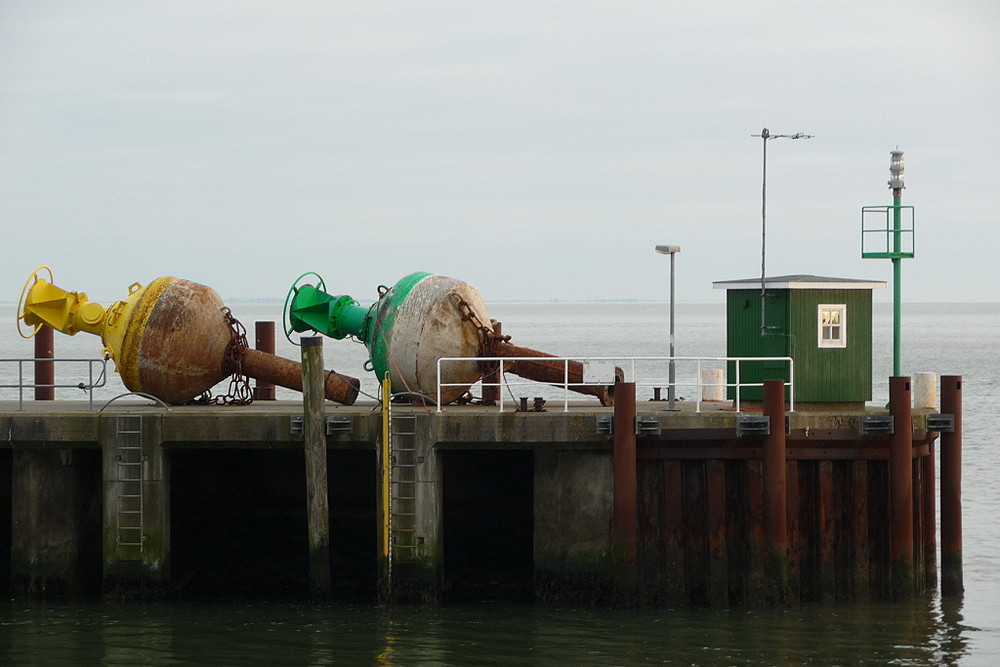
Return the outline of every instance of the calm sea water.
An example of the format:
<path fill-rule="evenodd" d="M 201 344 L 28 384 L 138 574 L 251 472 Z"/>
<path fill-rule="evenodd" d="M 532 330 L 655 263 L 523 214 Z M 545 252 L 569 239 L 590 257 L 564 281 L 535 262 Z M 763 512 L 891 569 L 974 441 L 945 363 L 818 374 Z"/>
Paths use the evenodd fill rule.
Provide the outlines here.
<path fill-rule="evenodd" d="M 903 311 L 903 374 L 925 371 L 963 376 L 963 471 L 965 596 L 944 602 L 935 595 L 905 603 L 839 603 L 760 610 L 617 610 L 489 603 L 408 607 L 182 602 L 163 604 L 118 604 L 91 602 L 0 602 L 0 664 L 439 664 L 790 664 L 995 665 L 1000 658 L 1000 493 L 995 453 L 1000 450 L 996 413 L 1000 400 L 1000 362 L 993 336 L 1000 328 L 1000 304 L 910 304 Z M 515 343 L 565 356 L 654 356 L 667 354 L 667 309 L 664 304 L 628 303 L 491 304 L 490 316 L 500 320 Z M 680 356 L 725 356 L 725 306 L 681 304 L 676 309 L 676 353 Z M 885 404 L 891 370 L 891 306 L 876 305 L 874 403 Z M 325 343 L 326 366 L 363 379 L 365 391 L 375 392 L 375 379 L 360 368 L 367 355 L 358 343 L 331 340 Z M 98 357 L 100 341 L 85 334 L 70 338 L 56 334 L 56 357 Z M 233 313 L 253 332 L 254 320 L 281 320 L 280 304 L 233 304 Z M 31 357 L 32 342 L 21 340 L 12 327 L 0 336 L 0 358 Z M 97 398 L 102 402 L 125 391 L 114 374 Z M 297 359 L 299 352 L 278 333 L 278 354 Z M 14 305 L 0 305 L 1 321 L 14 322 Z M 0 364 L 0 385 L 10 382 L 11 366 Z M 86 398 L 78 389 L 63 389 L 58 398 Z M 0 400 L 17 399 L 16 392 L 0 389 Z"/>

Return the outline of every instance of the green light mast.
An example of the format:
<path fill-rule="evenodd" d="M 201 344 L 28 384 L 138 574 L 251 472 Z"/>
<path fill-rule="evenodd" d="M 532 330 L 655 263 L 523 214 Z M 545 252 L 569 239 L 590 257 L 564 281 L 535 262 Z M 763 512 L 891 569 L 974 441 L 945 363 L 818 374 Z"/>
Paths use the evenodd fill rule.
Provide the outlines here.
<path fill-rule="evenodd" d="M 901 376 L 901 259 L 914 257 L 913 206 L 901 206 L 901 198 L 904 187 L 904 168 L 903 151 L 898 150 L 890 151 L 890 178 L 888 184 L 893 194 L 893 204 L 889 206 L 865 206 L 862 210 L 862 258 L 891 259 L 893 267 L 893 376 Z M 904 217 L 908 217 L 908 225 L 904 227 Z"/>

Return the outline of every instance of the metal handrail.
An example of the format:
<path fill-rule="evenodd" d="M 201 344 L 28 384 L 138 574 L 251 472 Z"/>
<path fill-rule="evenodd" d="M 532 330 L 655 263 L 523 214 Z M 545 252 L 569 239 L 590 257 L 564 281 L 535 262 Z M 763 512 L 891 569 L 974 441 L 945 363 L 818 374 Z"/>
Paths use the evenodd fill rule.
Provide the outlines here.
<path fill-rule="evenodd" d="M 89 410 L 94 410 L 94 389 L 106 387 L 107 381 L 107 359 L 71 358 L 20 358 L 18 359 L 0 359 L 0 364 L 9 363 L 16 363 L 18 367 L 17 376 L 18 380 L 16 384 L 0 384 L 0 389 L 18 389 L 18 411 L 23 410 L 23 394 L 26 389 L 49 388 L 76 388 L 88 392 Z M 86 363 L 88 367 L 88 380 L 84 382 L 77 382 L 64 384 L 58 383 L 45 383 L 25 382 L 25 364 L 35 364 L 36 362 L 59 363 Z M 95 375 L 95 369 L 100 366 L 100 372 Z"/>
<path fill-rule="evenodd" d="M 512 382 L 506 379 L 506 373 L 499 373 L 497 382 L 487 382 L 485 377 L 480 381 L 483 386 L 496 386 L 500 388 L 499 412 L 504 412 L 504 387 L 544 384 L 563 388 L 563 410 L 568 411 L 570 387 L 577 386 L 612 385 L 614 381 L 599 382 L 589 381 L 574 383 L 569 382 L 569 362 L 610 361 L 621 367 L 628 381 L 632 381 L 639 387 L 665 387 L 665 382 L 652 379 L 641 381 L 637 378 L 636 362 L 693 362 L 696 368 L 696 377 L 694 381 L 674 381 L 674 386 L 690 386 L 696 390 L 696 412 L 701 412 L 702 390 L 706 387 L 736 388 L 735 411 L 741 412 L 741 389 L 745 387 L 763 387 L 763 382 L 741 382 L 741 369 L 745 363 L 776 362 L 788 362 L 789 379 L 784 383 L 789 389 L 789 411 L 794 411 L 794 360 L 790 357 L 599 357 L 544 357 L 545 362 L 561 362 L 563 366 L 563 383 L 559 385 L 526 379 Z M 468 382 L 442 382 L 442 364 L 461 362 L 501 363 L 517 361 L 538 361 L 540 357 L 446 357 L 438 359 L 436 368 L 437 392 L 437 412 L 443 411 L 441 396 L 442 387 L 466 387 Z M 730 362 L 734 363 L 735 382 L 707 383 L 702 382 L 703 364 L 711 362 L 716 365 L 723 363 L 726 370 Z"/>

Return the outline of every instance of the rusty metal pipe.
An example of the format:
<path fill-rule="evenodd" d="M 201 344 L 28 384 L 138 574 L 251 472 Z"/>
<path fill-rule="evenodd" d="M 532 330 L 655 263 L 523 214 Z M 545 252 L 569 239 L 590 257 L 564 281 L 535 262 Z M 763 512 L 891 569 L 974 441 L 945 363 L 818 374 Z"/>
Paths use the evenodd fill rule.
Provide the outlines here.
<path fill-rule="evenodd" d="M 54 358 L 54 331 L 49 325 L 41 325 L 34 337 L 34 368 L 35 400 L 46 400 L 50 401 L 55 399 L 55 374 L 54 361 L 50 361 Z"/>
<path fill-rule="evenodd" d="M 949 375 L 941 377 L 941 413 L 954 415 L 954 427 L 952 431 L 941 433 L 940 455 L 941 594 L 945 596 L 961 595 L 964 590 L 963 578 L 961 484 L 962 451 L 962 376 Z"/>
<path fill-rule="evenodd" d="M 275 354 L 275 323 L 272 321 L 257 321 L 255 324 L 255 349 L 266 353 Z M 254 400 L 275 400 L 275 389 L 274 384 L 256 377 L 256 381 L 253 393 Z"/>
<path fill-rule="evenodd" d="M 769 435 L 764 439 L 763 456 L 765 526 L 768 554 L 767 570 L 770 593 L 774 600 L 783 601 L 787 598 L 787 551 L 788 547 L 786 510 L 787 504 L 786 484 L 787 472 L 785 419 L 785 393 L 784 380 L 764 380 L 764 413 L 769 419 Z"/>
<path fill-rule="evenodd" d="M 635 430 L 636 406 L 635 383 L 619 383 L 621 395 L 614 408 L 613 445 L 613 499 L 612 528 L 614 545 L 613 550 L 619 562 L 635 565 L 636 560 L 637 538 L 638 531 L 637 516 L 638 508 L 636 435 Z"/>
<path fill-rule="evenodd" d="M 505 370 L 519 376 L 536 381 L 562 386 L 567 379 L 569 383 L 583 383 L 583 363 L 578 361 L 545 360 L 556 356 L 550 354 L 500 341 L 496 341 L 493 347 L 492 356 L 508 358 L 525 357 L 533 357 L 537 359 L 512 361 L 505 363 Z M 614 405 L 614 385 L 587 385 L 577 384 L 568 388 L 575 392 L 598 397 L 602 405 L 607 406 Z M 616 378 L 619 382 L 625 379 L 621 369 L 616 368 Z"/>
<path fill-rule="evenodd" d="M 242 369 L 247 376 L 300 392 L 303 392 L 302 375 L 302 368 L 300 363 L 253 349 L 242 348 Z M 333 371 L 327 371 L 324 383 L 324 391 L 327 399 L 346 405 L 351 405 L 356 401 L 360 387 L 360 381 L 355 378 L 339 374 Z"/>
<path fill-rule="evenodd" d="M 890 524 L 890 544 L 893 593 L 898 597 L 905 599 L 912 597 L 914 590 L 913 498 L 913 470 L 911 384 L 909 377 L 894 376 L 890 378 L 890 393 L 889 408 L 894 424 L 889 446 Z"/>
<path fill-rule="evenodd" d="M 500 398 L 499 375 L 501 371 L 502 362 L 492 363 L 491 361 L 490 368 L 484 375 L 482 379 L 482 404 L 489 406 L 496 405 Z M 502 329 L 502 323 L 492 319 L 493 340 L 502 340 L 503 336 Z"/>

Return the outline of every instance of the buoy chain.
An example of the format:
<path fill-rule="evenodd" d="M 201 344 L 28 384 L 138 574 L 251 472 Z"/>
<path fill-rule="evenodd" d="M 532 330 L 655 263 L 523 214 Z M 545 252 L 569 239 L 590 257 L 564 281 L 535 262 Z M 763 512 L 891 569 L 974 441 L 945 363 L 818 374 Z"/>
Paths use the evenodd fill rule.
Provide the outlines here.
<path fill-rule="evenodd" d="M 230 382 L 227 394 L 219 396 L 212 396 L 211 389 L 207 390 L 200 396 L 191 403 L 206 405 L 210 404 L 227 405 L 250 405 L 253 401 L 253 394 L 248 376 L 243 373 L 242 362 L 244 352 L 248 347 L 245 328 L 239 320 L 234 317 L 228 307 L 223 306 L 221 310 L 230 329 L 231 339 L 224 354 L 223 363 L 223 368 L 230 371 Z"/>

